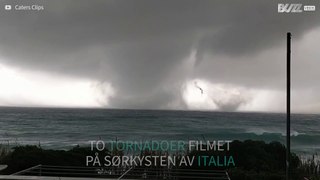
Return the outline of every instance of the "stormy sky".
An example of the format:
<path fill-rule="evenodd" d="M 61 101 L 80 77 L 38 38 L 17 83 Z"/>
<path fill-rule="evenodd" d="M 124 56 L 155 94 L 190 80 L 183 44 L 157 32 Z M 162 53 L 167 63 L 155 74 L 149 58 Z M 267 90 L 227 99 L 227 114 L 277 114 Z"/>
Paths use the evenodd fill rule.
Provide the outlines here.
<path fill-rule="evenodd" d="M 313 0 L 290 1 L 290 3 L 300 3 L 317 6 L 316 12 L 288 13 L 278 13 L 278 3 L 285 3 L 289 1 L 245 0 L 240 1 L 222 0 L 75 0 L 8 1 L 1 1 L 0 20 L 0 105 L 7 106 L 101 107 L 110 108 L 203 110 L 236 111 L 268 111 L 281 112 L 285 110 L 285 100 L 286 34 L 289 30 L 293 34 L 292 75 L 292 108 L 294 112 L 313 113 L 320 113 L 320 70 L 320 24 L 319 1 Z M 20 5 L 29 5 L 36 4 L 44 6 L 45 11 L 7 11 L 3 8 L 5 4 Z"/>

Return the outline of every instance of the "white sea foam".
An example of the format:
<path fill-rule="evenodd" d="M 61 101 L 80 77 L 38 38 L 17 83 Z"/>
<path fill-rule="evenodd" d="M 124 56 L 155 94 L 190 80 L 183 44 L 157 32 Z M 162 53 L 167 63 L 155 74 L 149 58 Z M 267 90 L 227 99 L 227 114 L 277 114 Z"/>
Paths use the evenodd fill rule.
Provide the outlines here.
<path fill-rule="evenodd" d="M 270 129 L 266 130 L 268 129 L 258 128 L 252 128 L 247 130 L 246 129 L 246 133 L 253 133 L 260 136 L 260 135 L 269 134 L 281 134 L 282 136 L 286 136 L 286 132 L 282 130 L 278 129 Z M 304 135 L 307 133 L 303 133 L 293 130 L 291 130 L 290 135 L 290 136 L 294 136 L 295 137 L 300 135 Z"/>

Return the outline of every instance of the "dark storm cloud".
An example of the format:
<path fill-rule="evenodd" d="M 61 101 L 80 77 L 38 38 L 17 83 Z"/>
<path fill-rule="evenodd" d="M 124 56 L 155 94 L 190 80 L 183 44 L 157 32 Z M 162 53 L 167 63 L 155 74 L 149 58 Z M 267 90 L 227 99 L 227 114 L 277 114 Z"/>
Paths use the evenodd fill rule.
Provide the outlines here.
<path fill-rule="evenodd" d="M 208 53 L 231 56 L 235 60 L 242 56 L 252 56 L 264 50 L 271 48 L 278 47 L 284 42 L 285 32 L 292 32 L 295 39 L 299 39 L 305 32 L 320 25 L 319 16 L 319 11 L 315 13 L 293 14 L 281 14 L 277 13 L 277 9 L 278 3 L 292 3 L 315 4 L 320 4 L 316 1 L 278 1 L 238 1 L 233 3 L 225 3 L 219 7 L 221 11 L 230 13 L 230 15 L 223 13 L 223 15 L 218 17 L 225 19 L 225 22 L 219 30 L 206 33 L 200 41 L 198 48 L 198 61 L 201 61 L 204 53 Z"/>
<path fill-rule="evenodd" d="M 81 76 L 111 82 L 117 91 L 117 95 L 111 99 L 111 106 L 125 108 L 129 107 L 150 108 L 162 107 L 175 101 L 182 107 L 180 91 L 180 86 L 188 76 L 193 76 L 179 68 L 189 55 L 192 49 L 196 49 L 197 53 L 196 68 L 201 65 L 204 55 L 228 57 L 234 61 L 255 55 L 266 50 L 280 46 L 286 31 L 293 31 L 297 39 L 306 32 L 319 25 L 319 11 L 312 13 L 290 14 L 277 14 L 277 4 L 284 1 L 269 1 L 193 0 L 139 0 L 135 1 L 109 0 L 81 0 L 73 1 L 69 0 L 47 1 L 2 1 L 1 4 L 30 4 L 34 2 L 45 5 L 45 12 L 9 12 L 1 11 L 0 44 L 1 62 L 8 64 L 29 69 L 61 73 L 76 76 Z M 202 72 L 196 71 L 197 76 L 214 77 L 220 76 L 211 73 L 210 68 Z M 318 1 L 303 1 L 303 3 L 318 4 Z M 227 76 L 232 77 L 237 75 L 231 72 Z M 244 66 L 251 63 L 243 60 Z M 249 76 L 254 76 L 257 71 L 253 71 Z M 258 81 L 253 78 L 248 84 Z M 227 78 L 221 77 L 221 82 Z M 241 84 L 241 78 L 236 81 Z M 144 96 L 149 98 L 143 100 Z"/>

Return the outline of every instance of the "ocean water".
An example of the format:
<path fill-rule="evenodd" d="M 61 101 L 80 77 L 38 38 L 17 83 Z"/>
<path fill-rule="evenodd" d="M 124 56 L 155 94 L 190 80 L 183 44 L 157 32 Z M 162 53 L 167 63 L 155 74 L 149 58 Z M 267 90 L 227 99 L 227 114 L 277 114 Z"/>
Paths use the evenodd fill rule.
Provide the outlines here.
<path fill-rule="evenodd" d="M 101 139 L 107 141 L 116 139 L 125 141 L 130 140 L 138 141 L 161 140 L 244 140 L 249 139 L 269 141 L 279 141 L 285 144 L 286 115 L 273 113 L 245 113 L 186 111 L 133 110 L 84 109 L 54 108 L 16 108 L 0 107 L 0 141 L 1 145 L 32 144 L 36 145 L 41 144 L 43 148 L 67 149 L 78 144 L 81 145 L 89 145 L 89 141 Z M 294 114 L 292 117 L 292 129 L 291 133 L 292 143 L 292 150 L 299 154 L 320 154 L 320 115 L 306 114 Z"/>

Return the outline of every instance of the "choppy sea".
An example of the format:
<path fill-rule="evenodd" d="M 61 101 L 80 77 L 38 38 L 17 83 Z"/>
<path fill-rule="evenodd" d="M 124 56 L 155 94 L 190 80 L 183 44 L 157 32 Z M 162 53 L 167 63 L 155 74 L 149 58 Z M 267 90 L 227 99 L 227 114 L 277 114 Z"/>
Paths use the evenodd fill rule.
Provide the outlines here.
<path fill-rule="evenodd" d="M 66 149 L 76 145 L 89 145 L 89 140 L 128 140 L 139 141 L 162 140 L 244 140 L 248 139 L 259 140 L 263 140 L 267 142 L 275 141 L 279 141 L 285 144 L 286 115 L 278 113 L 256 113 L 222 112 L 186 111 L 143 110 L 122 110 L 100 109 L 81 109 L 59 108 L 24 108 L 0 107 L 0 143 L 3 145 L 40 144 L 43 148 Z M 293 114 L 292 117 L 291 139 L 292 151 L 301 154 L 320 154 L 320 115 L 312 114 Z"/>

